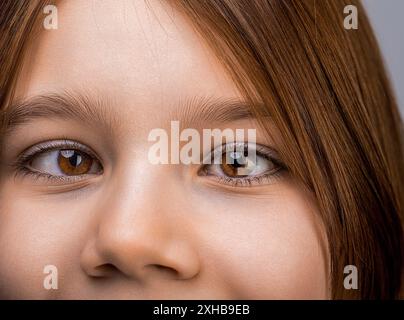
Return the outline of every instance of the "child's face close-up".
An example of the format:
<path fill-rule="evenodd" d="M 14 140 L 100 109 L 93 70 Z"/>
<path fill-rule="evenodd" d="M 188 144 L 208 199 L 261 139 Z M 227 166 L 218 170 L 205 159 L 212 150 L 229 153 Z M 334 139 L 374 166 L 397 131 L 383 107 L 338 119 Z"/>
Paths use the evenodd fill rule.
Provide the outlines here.
<path fill-rule="evenodd" d="M 330 297 L 329 272 L 329 251 L 324 227 L 312 194 L 292 177 L 279 156 L 280 139 L 273 139 L 282 134 L 274 129 L 271 136 L 246 109 L 247 103 L 216 55 L 184 15 L 163 1 L 120 1 L 110 0 L 94 5 L 94 1 L 59 1 L 58 6 L 58 30 L 43 30 L 31 42 L 21 70 L 15 92 L 16 99 L 9 111 L 11 120 L 2 141 L 2 156 L 0 164 L 0 298 L 147 299 L 326 299 Z M 149 137 L 155 128 L 167 131 L 169 160 L 181 151 L 187 140 L 174 141 L 172 127 L 173 121 L 179 124 L 179 132 L 191 127 L 202 135 L 204 129 L 256 129 L 257 159 L 246 171 L 229 164 L 155 163 L 150 159 L 150 151 L 156 141 Z M 58 290 L 47 290 L 44 285 L 46 266 L 57 267 Z M 200 156 L 204 158 L 221 145 L 207 146 L 201 143 Z"/>

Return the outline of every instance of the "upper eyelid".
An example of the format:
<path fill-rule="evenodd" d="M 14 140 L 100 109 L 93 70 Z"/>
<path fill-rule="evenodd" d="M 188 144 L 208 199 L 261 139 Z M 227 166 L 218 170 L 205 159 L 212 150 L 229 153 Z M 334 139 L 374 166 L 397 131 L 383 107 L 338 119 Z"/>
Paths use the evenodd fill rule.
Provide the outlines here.
<path fill-rule="evenodd" d="M 257 154 L 260 154 L 268 158 L 268 159 L 276 161 L 279 165 L 284 165 L 281 161 L 278 153 L 274 148 L 257 143 L 253 143 L 253 148 L 256 150 Z M 210 158 L 214 157 L 215 155 L 219 155 L 223 154 L 223 151 L 227 151 L 227 147 L 228 145 L 232 145 L 241 144 L 248 145 L 249 143 L 245 141 L 236 141 L 234 142 L 228 143 L 224 143 L 211 150 L 207 155 L 203 157 L 204 160 Z M 212 165 L 215 163 L 210 163 L 212 164 L 206 164 L 208 165 Z"/>
<path fill-rule="evenodd" d="M 85 144 L 82 143 L 75 140 L 63 139 L 59 139 L 55 140 L 49 140 L 41 142 L 36 143 L 36 144 L 25 149 L 16 157 L 21 160 L 19 162 L 28 160 L 39 153 L 41 153 L 54 150 L 61 149 L 65 146 L 72 149 L 77 149 L 87 153 L 91 156 L 96 158 L 100 161 L 100 158 L 95 151 L 94 151 L 89 147 Z"/>

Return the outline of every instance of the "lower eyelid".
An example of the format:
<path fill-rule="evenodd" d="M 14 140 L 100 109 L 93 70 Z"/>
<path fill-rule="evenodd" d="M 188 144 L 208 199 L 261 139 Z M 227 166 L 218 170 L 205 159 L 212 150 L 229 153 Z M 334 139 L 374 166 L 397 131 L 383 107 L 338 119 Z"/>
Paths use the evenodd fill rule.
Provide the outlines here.
<path fill-rule="evenodd" d="M 21 167 L 16 169 L 15 174 L 15 178 L 22 177 L 22 178 L 27 177 L 32 179 L 37 182 L 43 181 L 44 182 L 49 182 L 57 184 L 71 184 L 85 180 L 91 177 L 98 176 L 98 174 L 89 174 L 72 176 L 68 176 L 54 175 L 46 173 L 33 170 L 26 167 Z"/>
<path fill-rule="evenodd" d="M 270 185 L 277 181 L 281 178 L 285 171 L 284 169 L 280 168 L 275 171 L 271 173 L 261 174 L 263 175 L 241 178 L 236 178 L 224 176 L 206 175 L 209 179 L 214 181 L 218 184 L 220 184 L 224 186 L 245 188 L 257 186 L 263 186 Z"/>
<path fill-rule="evenodd" d="M 56 151 L 64 149 L 73 149 L 87 154 L 95 159 L 99 159 L 98 155 L 89 147 L 85 144 L 78 142 L 74 140 L 64 139 L 57 139 L 59 140 L 54 140 L 38 143 L 26 149 L 18 157 L 21 161 L 30 159 L 39 154 L 47 152 Z"/>

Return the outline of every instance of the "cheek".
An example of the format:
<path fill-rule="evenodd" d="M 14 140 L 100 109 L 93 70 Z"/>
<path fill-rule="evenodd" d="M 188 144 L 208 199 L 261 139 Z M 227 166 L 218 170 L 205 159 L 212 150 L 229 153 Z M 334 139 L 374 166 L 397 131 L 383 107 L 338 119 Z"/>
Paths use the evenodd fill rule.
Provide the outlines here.
<path fill-rule="evenodd" d="M 324 246 L 325 242 L 321 225 L 317 220 L 315 209 L 301 192 L 290 186 L 280 186 L 276 185 L 276 191 L 269 191 L 267 199 L 246 197 L 225 197 L 217 195 L 218 201 L 210 201 L 214 206 L 206 205 L 202 208 L 207 214 L 207 219 L 201 222 L 201 228 L 206 228 L 206 234 L 210 235 L 205 240 L 205 259 L 223 281 L 236 298 L 247 299 L 290 299 L 301 298 L 305 299 L 320 298 L 327 298 L 328 294 L 327 285 L 327 254 Z"/>
<path fill-rule="evenodd" d="M 193 204 L 194 215 L 195 233 L 189 236 L 197 247 L 206 271 L 204 280 L 219 286 L 229 293 L 229 297 L 243 299 L 265 299 L 322 298 L 327 297 L 326 264 L 325 254 L 323 247 L 325 242 L 315 217 L 316 213 L 307 196 L 292 187 L 276 183 L 265 197 L 225 196 L 218 192 L 199 192 L 193 197 L 190 193 L 186 202 Z M 82 278 L 79 264 L 81 251 L 90 235 L 96 228 L 97 197 L 80 197 L 73 199 L 56 196 L 33 195 L 6 184 L 0 190 L 0 298 L 54 298 L 64 290 L 44 290 L 43 283 L 45 276 L 43 270 L 46 265 L 56 265 L 59 273 L 59 287 L 66 289 L 75 277 L 78 281 Z M 204 282 L 202 286 L 206 287 L 208 283 Z"/>
<path fill-rule="evenodd" d="M 46 275 L 43 268 L 48 265 L 57 266 L 59 287 L 63 287 L 63 278 L 68 278 L 73 266 L 72 261 L 78 261 L 81 247 L 81 239 L 85 238 L 87 225 L 85 212 L 86 208 L 81 199 L 78 203 L 54 198 L 50 200 L 39 197 L 26 194 L 16 188 L 3 186 L 0 193 L 0 297 L 11 298 L 15 297 L 22 298 L 47 298 L 58 294 L 59 290 L 46 290 L 42 284 Z"/>

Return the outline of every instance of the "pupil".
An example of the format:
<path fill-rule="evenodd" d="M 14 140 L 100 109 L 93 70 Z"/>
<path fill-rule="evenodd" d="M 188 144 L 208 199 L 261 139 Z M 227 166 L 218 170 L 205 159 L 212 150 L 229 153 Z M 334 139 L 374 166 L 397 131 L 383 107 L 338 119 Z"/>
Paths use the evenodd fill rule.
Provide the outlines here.
<path fill-rule="evenodd" d="M 80 165 L 82 161 L 82 157 L 79 153 L 74 150 L 62 150 L 61 153 L 62 156 L 68 159 L 69 162 L 71 166 L 76 167 Z"/>
<path fill-rule="evenodd" d="M 69 158 L 69 161 L 71 165 L 77 167 L 75 166 L 79 166 L 82 160 L 82 159 L 81 155 L 75 152 L 73 156 Z"/>
<path fill-rule="evenodd" d="M 232 159 L 231 163 L 233 166 L 233 167 L 237 168 L 241 167 L 245 167 L 246 163 L 244 155 L 243 155 L 239 152 L 232 152 L 230 155 L 231 159 Z"/>
<path fill-rule="evenodd" d="M 242 167 L 246 166 L 244 165 L 246 164 L 241 163 L 240 164 L 238 160 L 235 160 L 233 164 L 233 166 L 237 168 Z"/>

